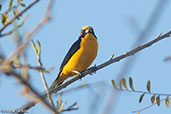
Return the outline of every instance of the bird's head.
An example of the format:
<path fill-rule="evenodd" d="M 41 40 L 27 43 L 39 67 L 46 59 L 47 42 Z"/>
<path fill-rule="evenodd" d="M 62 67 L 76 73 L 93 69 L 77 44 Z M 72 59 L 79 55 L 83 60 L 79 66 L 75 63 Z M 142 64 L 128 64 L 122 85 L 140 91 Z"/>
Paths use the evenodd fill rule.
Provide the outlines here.
<path fill-rule="evenodd" d="M 85 26 L 81 29 L 81 33 L 80 36 L 83 37 L 88 33 L 90 33 L 94 35 L 96 37 L 92 26 Z"/>

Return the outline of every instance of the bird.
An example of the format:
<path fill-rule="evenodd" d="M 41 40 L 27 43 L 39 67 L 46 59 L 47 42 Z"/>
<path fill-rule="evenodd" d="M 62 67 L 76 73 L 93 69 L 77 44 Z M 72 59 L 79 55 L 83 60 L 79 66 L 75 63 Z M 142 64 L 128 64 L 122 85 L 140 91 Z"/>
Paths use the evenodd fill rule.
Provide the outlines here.
<path fill-rule="evenodd" d="M 82 72 L 88 68 L 92 63 L 96 57 L 97 55 L 98 49 L 98 45 L 97 38 L 95 34 L 92 26 L 85 26 L 83 27 L 82 27 L 80 35 L 76 41 L 73 44 L 64 58 L 64 59 L 60 67 L 59 72 L 55 81 L 51 84 L 50 89 L 53 89 L 57 87 L 63 83 L 66 79 L 72 76 L 76 75 L 81 72 Z"/>

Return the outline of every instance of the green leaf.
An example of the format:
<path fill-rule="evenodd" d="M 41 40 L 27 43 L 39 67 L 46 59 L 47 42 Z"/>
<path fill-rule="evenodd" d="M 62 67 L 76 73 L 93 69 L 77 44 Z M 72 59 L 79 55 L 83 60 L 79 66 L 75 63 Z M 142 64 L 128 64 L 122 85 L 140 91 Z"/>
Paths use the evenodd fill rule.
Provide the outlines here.
<path fill-rule="evenodd" d="M 153 104 L 155 100 L 155 96 L 154 94 L 151 98 L 151 103 Z"/>
<path fill-rule="evenodd" d="M 126 80 L 125 78 L 122 78 L 122 82 L 125 89 L 128 90 Z"/>
<path fill-rule="evenodd" d="M 8 10 L 10 11 L 12 6 L 13 0 L 10 0 L 9 6 Z"/>
<path fill-rule="evenodd" d="M 129 81 L 129 85 L 132 90 L 133 91 L 134 91 L 133 82 L 132 78 L 130 76 Z"/>
<path fill-rule="evenodd" d="M 1 19 L 2 24 L 6 24 L 5 23 L 6 18 L 4 14 L 2 14 L 2 21 Z"/>
<path fill-rule="evenodd" d="M 147 85 L 147 90 L 150 94 L 151 91 L 150 90 L 151 87 L 150 86 L 150 80 L 148 80 Z"/>
<path fill-rule="evenodd" d="M 169 97 L 168 95 L 165 101 L 166 107 L 169 108 Z"/>
<path fill-rule="evenodd" d="M 16 11 L 14 9 L 13 12 L 14 16 L 16 16 Z"/>
<path fill-rule="evenodd" d="M 112 84 L 115 89 L 117 89 L 116 84 L 114 80 L 112 80 Z"/>
<path fill-rule="evenodd" d="M 40 43 L 41 42 L 37 41 L 37 45 L 36 50 L 37 48 L 37 54 L 40 55 Z"/>
<path fill-rule="evenodd" d="M 160 106 L 160 96 L 158 95 L 156 99 L 157 105 Z"/>
<path fill-rule="evenodd" d="M 0 12 L 2 8 L 2 4 L 0 4 Z"/>
<path fill-rule="evenodd" d="M 141 103 L 145 94 L 144 92 L 140 97 L 139 99 L 139 103 Z"/>
<path fill-rule="evenodd" d="M 122 89 L 122 81 L 121 79 L 119 83 L 120 89 Z"/>
<path fill-rule="evenodd" d="M 25 7 L 25 4 L 24 3 L 20 3 L 21 6 L 24 7 Z"/>

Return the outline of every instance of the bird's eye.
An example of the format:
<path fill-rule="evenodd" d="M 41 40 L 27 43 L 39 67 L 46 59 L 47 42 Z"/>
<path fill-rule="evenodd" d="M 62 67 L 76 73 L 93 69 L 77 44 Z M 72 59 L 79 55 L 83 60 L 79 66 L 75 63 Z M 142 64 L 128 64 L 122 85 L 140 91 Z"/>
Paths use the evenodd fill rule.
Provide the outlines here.
<path fill-rule="evenodd" d="M 86 29 L 85 32 L 86 33 L 90 32 L 90 29 Z"/>
<path fill-rule="evenodd" d="M 92 33 L 94 31 L 91 29 L 89 29 L 89 32 Z"/>

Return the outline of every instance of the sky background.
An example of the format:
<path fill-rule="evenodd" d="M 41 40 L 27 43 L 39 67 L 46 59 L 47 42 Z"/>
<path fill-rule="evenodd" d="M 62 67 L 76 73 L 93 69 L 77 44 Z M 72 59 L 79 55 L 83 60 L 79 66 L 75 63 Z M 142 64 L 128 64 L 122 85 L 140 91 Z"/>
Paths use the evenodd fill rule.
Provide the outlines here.
<path fill-rule="evenodd" d="M 99 48 L 98 49 L 98 54 L 92 65 L 98 65 L 110 59 L 110 58 L 113 53 L 116 57 L 134 48 L 132 46 L 140 34 L 145 28 L 159 0 L 83 0 L 56 0 L 53 7 L 51 14 L 52 19 L 32 38 L 34 41 L 39 40 L 41 44 L 42 55 L 41 53 L 43 65 L 45 68 L 54 67 L 54 70 L 49 74 L 45 74 L 48 85 L 49 87 L 56 77 L 61 63 L 65 55 L 74 41 L 76 41 L 80 33 L 82 26 L 89 25 L 93 26 L 95 33 L 98 39 Z M 163 59 L 168 56 L 171 56 L 171 38 L 162 40 L 134 55 L 139 55 L 133 66 L 131 71 L 125 75 L 127 80 L 131 76 L 134 82 L 134 86 L 136 90 L 146 91 L 146 82 L 151 79 L 151 88 L 152 92 L 163 93 L 171 93 L 170 85 L 171 75 L 171 62 L 164 62 Z M 80 81 L 77 81 L 64 89 L 64 91 L 84 83 L 93 84 L 91 87 L 73 91 L 65 94 L 61 97 L 63 101 L 67 101 L 65 108 L 77 101 L 77 106 L 79 106 L 79 110 L 75 111 L 66 112 L 63 114 L 102 114 L 111 90 L 113 90 L 111 82 L 112 79 L 116 80 L 119 73 L 125 62 L 129 57 L 102 69 L 96 72 L 95 74 L 87 76 Z M 25 97 L 20 94 L 22 87 L 15 79 L 1 74 L 0 77 L 0 110 L 6 109 L 12 110 L 20 107 L 28 101 Z M 132 111 L 138 110 L 150 105 L 150 96 L 146 95 L 142 103 L 138 104 L 139 97 L 141 94 L 137 93 L 119 92 L 119 97 L 113 101 L 115 105 L 112 106 L 112 110 L 110 114 L 132 114 Z M 170 15 L 171 7 L 171 0 L 162 0 L 166 2 L 158 14 L 159 17 L 154 25 L 154 29 L 150 29 L 147 38 L 143 44 L 155 38 L 160 33 L 167 33 L 171 28 L 171 13 Z M 29 14 L 29 15 L 24 24 L 19 30 L 23 35 L 32 29 L 40 20 L 43 16 L 48 2 L 48 0 L 41 0 L 37 4 L 23 15 Z M 44 92 L 44 87 L 39 72 L 31 70 L 29 71 L 30 77 L 30 82 L 37 91 Z M 7 57 L 15 48 L 14 42 L 12 41 L 11 37 L 4 37 L 0 39 L 0 45 Z M 165 102 L 161 102 L 161 107 L 153 106 L 152 108 L 142 111 L 141 114 L 168 114 L 171 112 L 171 108 L 166 108 Z M 37 57 L 30 43 L 27 52 L 29 65 L 37 66 Z M 39 113 L 44 114 L 50 114 L 50 111 L 40 104 L 37 104 L 36 106 L 30 109 L 28 114 L 35 114 Z M 57 96 L 53 95 L 54 102 L 57 102 Z M 8 2 L 3 2 L 4 6 L 8 7 Z M 31 3 L 33 0 L 28 1 L 23 1 L 27 4 Z M 105 84 L 96 84 L 99 82 L 105 82 Z M 11 27 L 8 27 L 5 31 L 9 31 Z M 92 104 L 97 101 L 96 105 Z"/>

